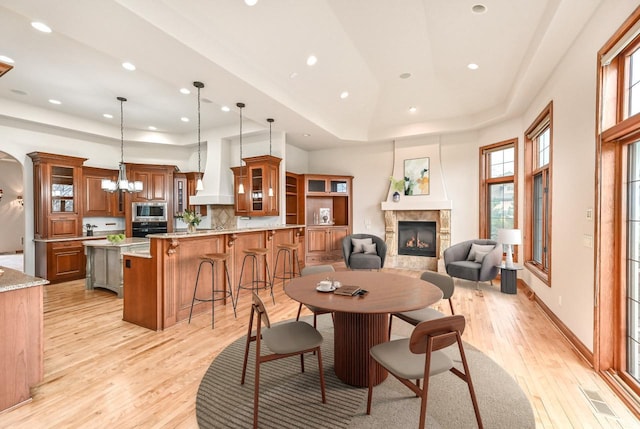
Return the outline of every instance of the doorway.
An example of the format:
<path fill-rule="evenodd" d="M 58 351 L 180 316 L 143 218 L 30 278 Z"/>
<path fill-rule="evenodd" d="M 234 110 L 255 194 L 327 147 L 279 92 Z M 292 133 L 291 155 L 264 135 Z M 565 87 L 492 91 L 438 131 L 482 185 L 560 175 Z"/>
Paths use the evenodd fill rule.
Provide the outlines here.
<path fill-rule="evenodd" d="M 7 153 L 0 151 L 0 220 L 0 238 L 0 265 L 24 272 L 24 238 L 25 230 L 24 193 L 24 171 L 20 162 Z"/>

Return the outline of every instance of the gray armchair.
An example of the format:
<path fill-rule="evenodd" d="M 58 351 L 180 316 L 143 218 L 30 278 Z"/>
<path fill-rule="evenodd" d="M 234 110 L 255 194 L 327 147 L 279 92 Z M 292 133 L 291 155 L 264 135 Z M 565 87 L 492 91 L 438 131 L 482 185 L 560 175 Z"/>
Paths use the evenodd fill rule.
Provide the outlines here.
<path fill-rule="evenodd" d="M 353 234 L 345 237 L 342 243 L 345 265 L 350 269 L 373 269 L 378 270 L 383 268 L 387 249 L 386 243 L 380 238 L 374 235 L 366 234 Z"/>
<path fill-rule="evenodd" d="M 494 241 L 482 239 L 470 240 L 456 244 L 444 250 L 443 254 L 445 267 L 446 271 L 451 277 L 455 277 L 476 282 L 476 288 L 479 288 L 479 282 L 491 281 L 498 275 L 503 253 L 503 245 Z"/>

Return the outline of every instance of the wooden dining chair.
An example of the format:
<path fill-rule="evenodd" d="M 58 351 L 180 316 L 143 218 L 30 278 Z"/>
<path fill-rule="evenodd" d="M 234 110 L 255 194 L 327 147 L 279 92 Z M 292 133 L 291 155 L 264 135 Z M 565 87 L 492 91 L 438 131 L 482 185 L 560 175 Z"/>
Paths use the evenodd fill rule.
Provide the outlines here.
<path fill-rule="evenodd" d="M 376 362 L 386 369 L 401 382 L 414 392 L 421 400 L 419 429 L 425 428 L 428 389 L 430 376 L 450 371 L 467 383 L 479 429 L 483 428 L 482 422 L 473 385 L 461 339 L 461 335 L 465 327 L 465 318 L 461 315 L 453 315 L 419 323 L 414 329 L 410 338 L 399 339 L 379 344 L 370 349 L 367 414 L 371 414 L 371 407 L 374 375 L 376 370 Z M 452 359 L 440 349 L 457 343 L 464 371 L 455 368 Z M 420 379 L 424 379 L 422 389 L 420 385 Z"/>
<path fill-rule="evenodd" d="M 257 294 L 253 291 L 253 302 L 251 310 L 242 373 L 241 383 L 244 385 L 250 345 L 254 341 L 256 346 L 254 389 L 254 403 L 253 428 L 257 428 L 258 419 L 260 367 L 262 363 L 292 356 L 300 355 L 301 363 L 301 372 L 304 372 L 304 353 L 313 352 L 317 354 L 322 399 L 322 403 L 326 403 L 325 386 L 322 363 L 321 346 L 323 339 L 322 335 L 314 328 L 305 322 L 295 321 L 271 326 L 267 312 L 263 302 Z M 262 355 L 260 349 L 263 341 L 272 354 Z M 257 320 L 255 335 L 252 334 L 254 314 Z M 261 329 L 264 322 L 265 328 Z"/>
<path fill-rule="evenodd" d="M 402 320 L 415 326 L 421 322 L 435 319 L 445 317 L 445 314 L 431 307 L 426 307 L 421 309 L 405 312 L 391 313 L 389 321 L 389 338 L 391 335 L 392 322 L 394 316 Z M 446 275 L 431 271 L 424 271 L 420 277 L 423 281 L 430 282 L 443 291 L 443 299 L 448 300 L 452 315 L 456 315 L 451 298 L 455 289 L 453 278 L 448 275 Z"/>
<path fill-rule="evenodd" d="M 297 314 L 296 320 L 299 320 L 303 304 L 304 305 L 313 312 L 313 327 L 316 328 L 317 326 L 317 316 L 330 313 L 333 319 L 333 312 L 316 306 L 305 304 L 300 303 Z M 304 276 L 323 272 L 330 273 L 336 272 L 332 265 L 317 265 L 315 266 L 308 266 L 302 269 L 301 276 Z"/>

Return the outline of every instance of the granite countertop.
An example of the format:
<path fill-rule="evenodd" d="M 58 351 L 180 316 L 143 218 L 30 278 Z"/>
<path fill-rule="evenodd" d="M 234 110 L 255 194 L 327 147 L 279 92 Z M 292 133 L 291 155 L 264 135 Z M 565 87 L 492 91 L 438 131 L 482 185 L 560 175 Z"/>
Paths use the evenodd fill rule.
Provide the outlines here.
<path fill-rule="evenodd" d="M 34 242 L 58 242 L 66 241 L 89 240 L 97 240 L 106 239 L 106 236 L 112 234 L 117 234 L 125 232 L 121 230 L 116 230 L 114 231 L 103 231 L 95 232 L 93 236 L 85 236 L 87 235 L 65 238 L 34 238 Z"/>
<path fill-rule="evenodd" d="M 272 225 L 270 226 L 244 228 L 214 229 L 205 229 L 195 230 L 197 231 L 189 234 L 186 230 L 169 233 L 151 234 L 147 235 L 147 238 L 157 238 L 161 239 L 180 238 L 185 238 L 205 236 L 222 235 L 237 233 L 261 231 L 265 231 L 281 229 L 304 228 L 306 225 Z"/>
<path fill-rule="evenodd" d="M 49 281 L 44 279 L 24 274 L 20 271 L 0 266 L 0 288 L 0 293 L 31 287 L 44 285 L 49 283 Z"/>
<path fill-rule="evenodd" d="M 122 241 L 118 243 L 112 243 L 105 239 L 91 240 L 83 241 L 83 245 L 87 246 L 98 247 L 128 247 L 133 245 L 142 244 L 148 244 L 149 240 L 145 238 L 129 237 L 131 238 L 126 238 Z"/>

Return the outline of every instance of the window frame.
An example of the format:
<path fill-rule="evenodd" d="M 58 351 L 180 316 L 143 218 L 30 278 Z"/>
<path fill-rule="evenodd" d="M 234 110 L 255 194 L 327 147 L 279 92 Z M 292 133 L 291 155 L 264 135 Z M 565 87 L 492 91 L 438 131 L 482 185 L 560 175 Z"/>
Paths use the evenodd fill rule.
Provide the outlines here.
<path fill-rule="evenodd" d="M 479 201 L 479 238 L 490 239 L 490 194 L 489 190 L 491 185 L 513 183 L 514 193 L 514 224 L 513 228 L 518 228 L 518 138 L 514 138 L 480 147 L 479 149 L 480 175 L 479 180 L 480 188 L 479 192 L 480 196 Z M 514 171 L 513 175 L 496 178 L 491 178 L 490 154 L 496 151 L 510 148 L 512 146 L 514 150 Z M 518 260 L 517 257 L 518 252 L 514 250 L 514 262 Z"/>
<path fill-rule="evenodd" d="M 540 113 L 524 133 L 524 144 L 525 148 L 524 167 L 525 192 L 524 205 L 525 209 L 524 218 L 524 264 L 531 272 L 548 286 L 551 287 L 552 254 L 552 217 L 553 151 L 553 101 L 551 101 Z M 546 216 L 543 220 L 542 231 L 543 245 L 546 249 L 546 258 L 543 254 L 541 263 L 534 260 L 534 211 L 536 206 L 534 202 L 534 178 L 542 174 L 543 187 L 546 183 L 546 197 L 543 201 L 544 205 L 542 209 Z M 538 166 L 538 137 L 548 128 L 549 130 L 549 162 L 543 166 Z"/>

